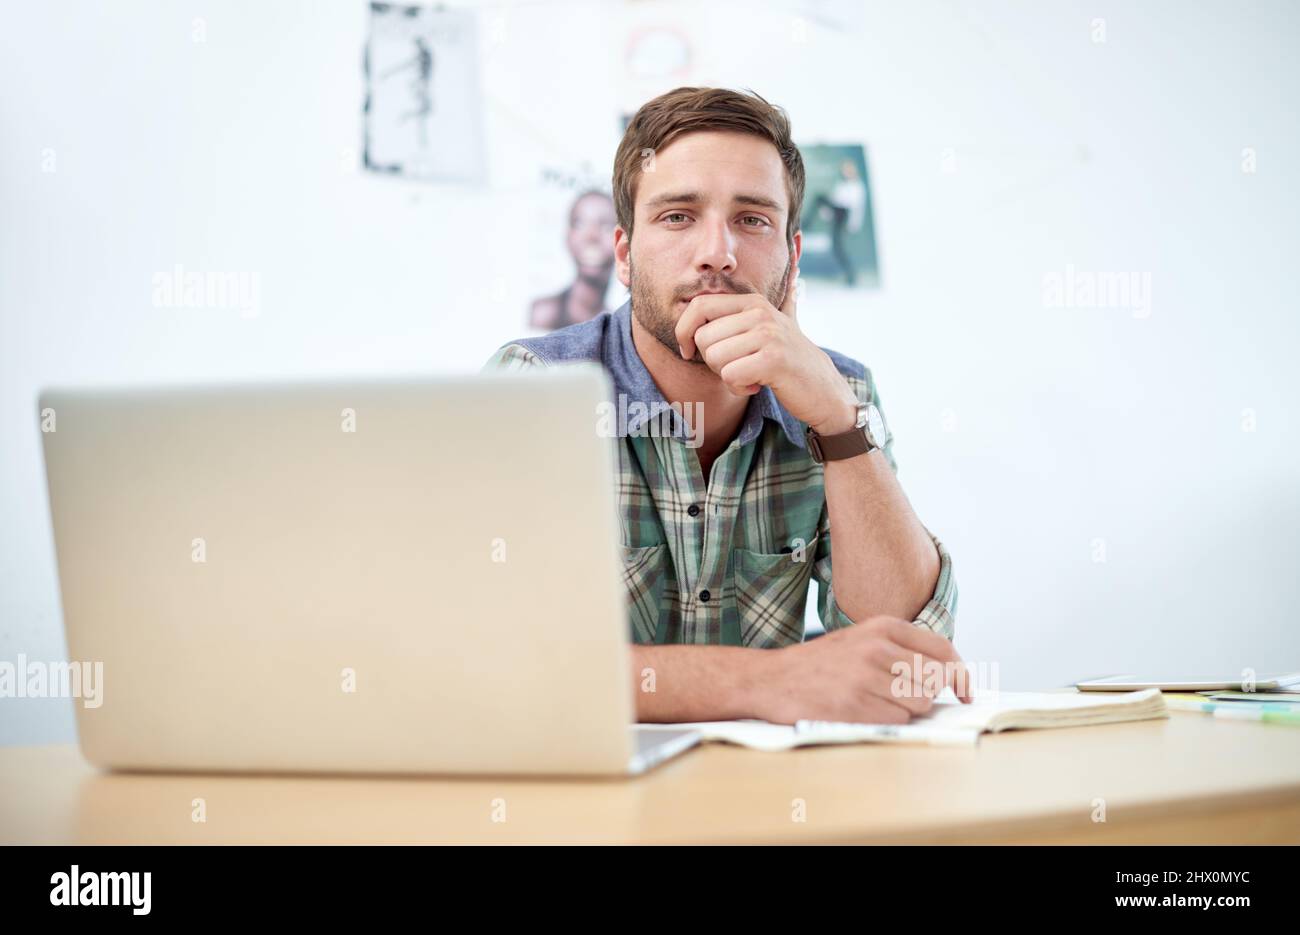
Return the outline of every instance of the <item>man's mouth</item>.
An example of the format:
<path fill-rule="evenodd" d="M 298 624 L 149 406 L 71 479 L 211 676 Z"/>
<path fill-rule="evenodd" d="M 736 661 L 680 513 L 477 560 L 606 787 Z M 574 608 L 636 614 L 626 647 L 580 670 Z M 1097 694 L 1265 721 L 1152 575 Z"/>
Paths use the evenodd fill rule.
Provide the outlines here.
<path fill-rule="evenodd" d="M 727 290 L 706 290 L 691 295 L 679 300 L 684 304 L 689 304 L 696 296 L 703 295 L 730 294 L 734 294 Z"/>

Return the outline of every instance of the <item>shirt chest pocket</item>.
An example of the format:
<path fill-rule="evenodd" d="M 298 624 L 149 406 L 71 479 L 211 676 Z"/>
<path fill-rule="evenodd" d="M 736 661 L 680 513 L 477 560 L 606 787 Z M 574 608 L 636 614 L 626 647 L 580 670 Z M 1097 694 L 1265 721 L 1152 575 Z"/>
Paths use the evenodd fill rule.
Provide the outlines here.
<path fill-rule="evenodd" d="M 733 565 L 735 581 L 735 596 L 742 645 L 757 648 L 774 648 L 802 642 L 807 592 L 811 578 L 818 537 L 814 537 L 802 549 L 770 554 L 741 549 L 733 549 Z"/>
<path fill-rule="evenodd" d="M 661 622 L 667 613 L 667 602 L 665 598 L 666 564 L 667 544 L 662 544 L 638 548 L 620 547 L 622 562 L 622 580 L 627 593 L 629 619 L 632 641 L 641 644 L 653 643 L 662 640 Z"/>

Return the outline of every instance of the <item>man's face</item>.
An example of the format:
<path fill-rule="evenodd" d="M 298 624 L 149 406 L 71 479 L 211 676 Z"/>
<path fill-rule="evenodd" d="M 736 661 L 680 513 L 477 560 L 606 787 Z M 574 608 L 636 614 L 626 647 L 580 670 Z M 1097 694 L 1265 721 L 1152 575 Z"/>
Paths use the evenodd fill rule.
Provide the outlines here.
<path fill-rule="evenodd" d="M 632 311 L 638 322 L 674 354 L 680 354 L 674 328 L 690 299 L 700 292 L 757 293 L 779 308 L 784 298 L 790 272 L 800 253 L 801 236 L 796 234 L 793 254 L 787 245 L 786 225 L 789 203 L 784 166 L 773 144 L 751 134 L 706 131 L 684 135 L 654 154 L 653 169 L 639 174 L 634 210 L 634 236 L 630 241 L 622 227 L 615 229 L 615 251 L 620 281 L 631 289 Z"/>

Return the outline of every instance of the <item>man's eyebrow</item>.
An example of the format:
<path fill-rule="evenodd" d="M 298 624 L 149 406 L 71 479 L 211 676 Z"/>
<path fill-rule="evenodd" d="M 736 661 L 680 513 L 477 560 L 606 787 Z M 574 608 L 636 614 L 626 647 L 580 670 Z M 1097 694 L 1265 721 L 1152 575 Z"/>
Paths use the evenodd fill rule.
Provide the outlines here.
<path fill-rule="evenodd" d="M 707 200 L 703 193 L 692 191 L 686 192 L 673 192 L 662 194 L 650 199 L 647 203 L 647 208 L 652 209 L 669 204 L 699 204 Z M 782 205 L 768 197 L 754 194 L 742 193 L 733 196 L 732 201 L 741 204 L 767 208 L 777 211 L 783 210 Z"/>

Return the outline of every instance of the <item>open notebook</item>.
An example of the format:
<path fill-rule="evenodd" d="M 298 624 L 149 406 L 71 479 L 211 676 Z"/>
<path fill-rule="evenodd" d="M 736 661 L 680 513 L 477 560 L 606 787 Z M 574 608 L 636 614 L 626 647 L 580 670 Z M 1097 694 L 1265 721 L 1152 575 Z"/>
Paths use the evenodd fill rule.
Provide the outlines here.
<path fill-rule="evenodd" d="M 806 745 L 875 742 L 895 742 L 940 745 L 975 745 L 981 733 L 1007 730 L 1081 726 L 1169 717 L 1160 690 L 1150 689 L 1121 694 L 1081 694 L 1070 692 L 998 692 L 977 698 L 970 704 L 963 704 L 946 688 L 927 715 L 915 717 L 907 725 L 861 724 L 803 720 L 791 726 L 755 720 L 744 720 L 639 726 L 643 728 L 683 729 L 690 728 L 700 731 L 702 739 L 728 742 L 760 750 L 778 751 Z"/>

